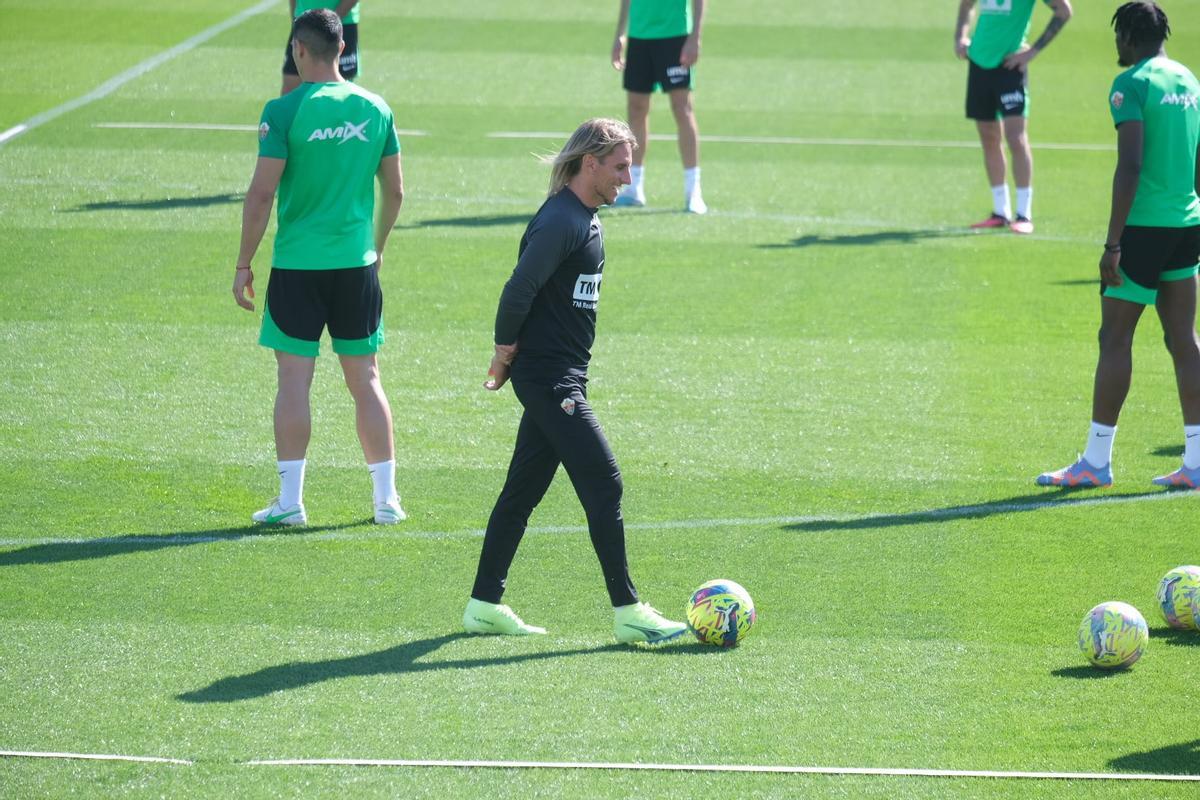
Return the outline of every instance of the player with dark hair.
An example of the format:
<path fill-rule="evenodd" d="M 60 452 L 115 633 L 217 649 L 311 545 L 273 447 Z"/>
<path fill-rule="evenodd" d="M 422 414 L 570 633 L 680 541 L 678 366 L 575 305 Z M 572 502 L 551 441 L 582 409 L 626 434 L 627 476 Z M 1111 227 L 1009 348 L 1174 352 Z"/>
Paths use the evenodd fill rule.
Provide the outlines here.
<path fill-rule="evenodd" d="M 1164 43 L 1171 31 L 1165 13 L 1153 2 L 1143 0 L 1123 4 L 1112 17 L 1120 66 L 1129 67 L 1115 78 L 1109 98 L 1110 112 L 1117 127 L 1118 151 L 1107 236 L 1100 261 L 1101 303 L 1100 354 L 1095 376 L 1091 428 L 1085 453 L 1073 465 L 1037 476 L 1038 485 L 1109 486 L 1112 482 L 1111 457 L 1118 417 L 1130 386 L 1132 371 L 1131 345 L 1137 324 L 1146 306 L 1155 305 L 1173 361 L 1184 424 L 1185 447 L 1181 469 L 1153 479 L 1154 484 L 1171 487 L 1200 488 L 1200 350 L 1195 329 L 1198 263 L 1200 259 L 1200 177 L 1197 173 L 1197 149 L 1200 144 L 1200 83 L 1185 66 L 1166 57 Z"/>
<path fill-rule="evenodd" d="M 1026 128 L 1029 105 L 1027 68 L 1029 64 L 1048 44 L 1072 16 L 1070 0 L 1043 0 L 1054 12 L 1042 35 L 1031 46 L 1025 41 L 1036 0 L 978 0 L 979 16 L 973 36 L 968 38 L 969 19 L 977 0 L 961 0 L 955 30 L 955 52 L 958 57 L 969 60 L 966 106 L 966 117 L 975 120 L 983 151 L 986 171 L 993 197 L 993 213 L 970 227 L 979 229 L 1005 227 L 1022 234 L 1032 233 L 1032 154 Z M 1012 169 L 1016 190 L 1016 214 L 1014 218 L 1006 177 L 1007 168 L 1002 140 L 1007 140 L 1012 157 Z"/>
<path fill-rule="evenodd" d="M 359 74 L 358 27 L 360 12 L 360 3 L 356 0 L 289 0 L 290 19 L 294 21 L 307 11 L 313 9 L 331 9 L 342 23 L 342 36 L 345 46 L 338 59 L 338 69 L 343 78 L 353 82 Z M 289 34 L 282 70 L 282 80 L 281 95 L 287 94 L 299 86 L 301 79 L 291 48 L 293 34 Z"/>
<path fill-rule="evenodd" d="M 240 251 L 232 290 L 237 304 L 254 311 L 253 258 L 265 232 L 278 188 L 278 224 L 259 343 L 275 351 L 279 377 L 273 419 L 281 493 L 268 507 L 251 515 L 259 523 L 301 525 L 308 521 L 302 497 L 306 452 L 311 432 L 310 391 L 321 334 L 327 326 L 355 405 L 357 431 L 374 485 L 374 522 L 387 525 L 405 519 L 395 487 L 395 462 L 391 412 L 380 381 L 376 353 L 383 341 L 382 296 L 378 275 L 384 249 L 402 203 L 403 189 L 399 150 L 392 112 L 383 99 L 342 79 L 336 64 L 343 47 L 341 22 L 332 11 L 315 8 L 295 20 L 292 48 L 303 85 L 265 105 L 259 130 L 259 157 L 245 200 Z M 375 205 L 375 181 L 382 191 L 377 215 Z"/>
<path fill-rule="evenodd" d="M 485 388 L 497 391 L 511 377 L 514 392 L 524 409 L 506 481 L 488 522 L 474 585 L 462 621 L 467 632 L 516 635 L 543 634 L 545 629 L 526 624 L 510 607 L 500 604 L 511 564 L 533 509 L 540 503 L 560 464 L 564 467 L 585 510 L 592 544 L 598 557 L 615 614 L 614 629 L 619 642 L 659 644 L 682 636 L 687 625 L 670 621 L 639 599 L 628 572 L 621 504 L 623 485 L 617 462 L 588 401 L 586 385 L 604 264 L 603 231 L 596 213 L 599 206 L 613 203 L 622 185 L 627 185 L 635 138 L 624 122 L 595 118 L 580 126 L 554 160 L 549 196 L 528 225 L 520 244 L 517 264 L 502 293 L 495 322 L 495 351 Z"/>

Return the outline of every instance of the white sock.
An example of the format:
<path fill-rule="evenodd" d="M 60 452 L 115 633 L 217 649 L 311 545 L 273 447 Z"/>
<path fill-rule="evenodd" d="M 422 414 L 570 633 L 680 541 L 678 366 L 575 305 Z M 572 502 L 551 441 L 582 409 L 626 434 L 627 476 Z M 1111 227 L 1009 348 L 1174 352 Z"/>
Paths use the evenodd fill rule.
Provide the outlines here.
<path fill-rule="evenodd" d="M 1183 464 L 1186 469 L 1195 469 L 1200 466 L 1200 425 L 1184 425 L 1185 439 L 1185 449 L 1183 457 Z"/>
<path fill-rule="evenodd" d="M 689 168 L 684 170 L 685 190 L 685 196 L 690 197 L 700 193 L 700 168 L 698 167 Z"/>
<path fill-rule="evenodd" d="M 399 498 L 395 486 L 395 460 L 389 460 L 367 465 L 372 477 L 374 488 L 373 493 L 375 505 L 380 505 Z"/>
<path fill-rule="evenodd" d="M 1111 460 L 1113 441 L 1115 437 L 1116 426 L 1108 426 L 1092 421 L 1085 451 L 1083 455 L 1090 465 L 1099 468 L 1107 466 Z"/>
<path fill-rule="evenodd" d="M 1012 218 L 1012 214 L 1009 191 L 1007 184 L 991 187 L 993 198 L 993 209 L 995 214 L 1003 215 L 1007 220 Z"/>
<path fill-rule="evenodd" d="M 280 478 L 279 507 L 283 509 L 288 509 L 300 504 L 302 500 L 303 484 L 305 472 L 306 460 L 276 461 Z"/>
<path fill-rule="evenodd" d="M 1023 188 L 1019 187 L 1016 188 L 1016 214 L 1027 219 L 1032 220 L 1032 214 L 1031 210 L 1032 202 L 1032 186 Z"/>
<path fill-rule="evenodd" d="M 643 192 L 643 182 L 644 166 L 635 166 L 630 166 L 631 180 L 631 190 L 638 193 Z"/>

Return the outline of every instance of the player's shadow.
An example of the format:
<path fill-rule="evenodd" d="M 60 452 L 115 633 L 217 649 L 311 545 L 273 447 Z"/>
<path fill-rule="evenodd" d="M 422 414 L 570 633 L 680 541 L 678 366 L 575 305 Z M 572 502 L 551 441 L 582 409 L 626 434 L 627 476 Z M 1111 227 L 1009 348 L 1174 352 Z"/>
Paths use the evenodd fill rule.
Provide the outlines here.
<path fill-rule="evenodd" d="M 1087 505 L 1120 499 L 1127 500 L 1161 495 L 1161 491 L 1113 495 L 1100 495 L 1086 489 L 1062 487 L 1054 490 L 1012 497 L 988 503 L 961 505 L 895 514 L 881 514 L 842 520 L 834 519 L 807 520 L 782 526 L 786 530 L 817 532 L 845 530 L 867 530 L 969 519 L 980 519 L 1002 514 L 1027 512 L 1051 508 L 1065 508 L 1077 505 Z"/>
<path fill-rule="evenodd" d="M 1070 279 L 1052 281 L 1048 282 L 1052 285 L 1065 286 L 1081 286 L 1098 287 L 1100 282 L 1098 277 L 1083 279 Z"/>
<path fill-rule="evenodd" d="M 601 646 L 531 652 L 498 657 L 430 660 L 422 660 L 444 645 L 472 637 L 464 631 L 410 642 L 366 654 L 325 660 L 292 662 L 264 668 L 250 673 L 222 678 L 203 688 L 176 695 L 176 699 L 190 703 L 227 703 L 251 699 L 340 678 L 388 674 L 406 674 L 445 670 L 463 670 L 595 654 L 630 649 L 626 646 L 614 643 Z"/>
<path fill-rule="evenodd" d="M 1184 446 L 1180 444 L 1181 445 L 1168 445 L 1157 448 L 1151 452 L 1152 455 L 1165 457 L 1169 456 L 1180 457 L 1184 454 Z"/>
<path fill-rule="evenodd" d="M 488 216 L 470 216 L 422 220 L 406 227 L 426 228 L 435 227 L 462 227 L 471 228 L 492 227 L 527 224 L 530 219 L 529 215 L 492 215 Z"/>
<path fill-rule="evenodd" d="M 1111 759 L 1107 764 L 1117 770 L 1147 774 L 1164 774 L 1193 775 L 1200 774 L 1200 738 L 1189 741 L 1145 751 L 1132 753 Z"/>
<path fill-rule="evenodd" d="M 761 249 L 786 249 L 816 246 L 865 246 L 885 244 L 907 244 L 929 239 L 951 238 L 972 235 L 964 231 L 951 229 L 911 229 L 880 231 L 870 233 L 834 235 L 812 234 L 798 237 L 787 243 L 771 243 L 757 245 Z"/>
<path fill-rule="evenodd" d="M 172 533 L 158 535 L 132 534 L 73 541 L 40 543 L 0 552 L 0 567 L 51 564 L 111 557 L 135 553 L 151 552 L 168 548 L 235 540 L 251 537 L 265 537 L 308 534 L 350 527 L 361 523 L 335 525 L 295 527 L 250 525 L 218 529 Z"/>
<path fill-rule="evenodd" d="M 199 208 L 217 205 L 239 203 L 243 200 L 243 195 L 238 193 L 194 197 L 171 197 L 153 200 L 119 200 L 88 203 L 69 209 L 70 212 L 86 212 L 116 210 L 164 210 L 182 208 Z"/>

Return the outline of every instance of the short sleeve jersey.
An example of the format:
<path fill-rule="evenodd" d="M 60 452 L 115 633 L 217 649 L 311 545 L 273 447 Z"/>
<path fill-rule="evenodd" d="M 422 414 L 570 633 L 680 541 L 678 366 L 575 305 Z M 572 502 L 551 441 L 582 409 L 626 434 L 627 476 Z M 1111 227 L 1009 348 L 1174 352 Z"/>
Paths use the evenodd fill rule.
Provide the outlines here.
<path fill-rule="evenodd" d="M 979 67 L 990 69 L 1000 66 L 1006 56 L 1015 52 L 1025 45 L 1033 11 L 1037 0 L 979 0 L 979 15 L 968 52 L 968 58 Z M 1047 6 L 1051 0 L 1042 0 Z"/>
<path fill-rule="evenodd" d="M 289 269 L 333 269 L 372 265 L 376 259 L 373 224 L 376 176 L 381 158 L 400 153 L 391 110 L 383 99 L 349 82 L 329 83 L 305 83 L 288 94 L 268 102 L 263 111 L 259 131 L 259 156 L 287 160 L 280 182 L 273 266 Z"/>
<path fill-rule="evenodd" d="M 603 229 L 595 210 L 586 206 L 573 191 L 566 187 L 545 201 L 528 225 L 520 243 L 517 264 L 502 293 L 495 326 L 495 342 L 501 344 L 519 343 L 519 351 L 513 366 L 513 375 L 530 379 L 552 380 L 568 375 L 585 375 L 595 337 L 596 314 L 604 265 Z"/>
<path fill-rule="evenodd" d="M 1127 220 L 1128 226 L 1187 227 L 1200 224 L 1200 201 L 1195 190 L 1196 156 L 1200 131 L 1200 83 L 1186 67 L 1164 56 L 1144 60 L 1118 75 L 1113 83 L 1109 99 L 1110 112 L 1116 125 L 1131 121 L 1141 121 L 1143 125 L 1143 162 L 1134 202 Z"/>
<path fill-rule="evenodd" d="M 644 39 L 656 39 L 686 36 L 692 32 L 692 16 L 690 0 L 630 0 L 628 28 L 628 35 L 633 38 Z"/>
<path fill-rule="evenodd" d="M 319 0 L 297 0 L 295 11 L 296 18 L 306 11 L 319 8 L 333 9 L 339 4 L 336 2 L 322 2 Z M 359 10 L 362 3 L 356 3 L 342 19 L 342 23 L 353 24 L 359 23 Z"/>

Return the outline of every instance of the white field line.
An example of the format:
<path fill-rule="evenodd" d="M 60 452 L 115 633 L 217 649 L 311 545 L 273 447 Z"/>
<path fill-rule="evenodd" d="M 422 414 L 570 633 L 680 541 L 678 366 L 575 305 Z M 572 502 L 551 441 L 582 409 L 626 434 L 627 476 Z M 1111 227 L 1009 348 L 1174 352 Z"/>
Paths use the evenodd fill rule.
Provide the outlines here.
<path fill-rule="evenodd" d="M 620 770 L 731 773 L 762 773 L 964 778 L 1062 780 L 1200 782 L 1200 775 L 1011 771 L 888 768 L 761 765 L 718 765 L 594 762 L 545 762 L 523 761 L 374 759 L 330 759 L 265 760 L 242 762 L 250 766 L 357 766 L 498 769 Z"/>
<path fill-rule="evenodd" d="M 999 502 L 937 508 L 892 514 L 886 513 L 671 520 L 626 524 L 626 530 L 654 531 L 735 527 L 804 526 L 818 527 L 822 524 L 868 528 L 874 522 L 884 525 L 908 524 L 997 514 L 1190 499 L 1200 496 L 1196 492 L 1164 491 L 1155 493 L 1100 497 L 1055 499 L 1030 503 Z M 318 532 L 306 534 L 301 531 L 278 536 L 257 536 L 253 534 L 205 535 L 122 536 L 89 538 L 58 538 L 0 539 L 0 547 L 23 548 L 42 545 L 160 545 L 165 546 L 215 543 L 219 542 L 262 543 L 277 541 L 316 541 L 378 539 L 388 536 L 427 538 L 480 537 L 485 533 L 482 529 L 447 531 L 406 531 Z M 531 534 L 584 533 L 589 529 L 583 525 L 531 526 L 526 531 Z"/>
<path fill-rule="evenodd" d="M 139 63 L 98 86 L 88 93 L 32 117 L 0 134 L 0 146 L 20 135 L 70 112 L 107 96 L 123 86 L 170 60 L 191 50 L 251 17 L 277 6 L 279 0 L 263 0 L 255 5 L 193 36 L 178 44 Z"/>
<path fill-rule="evenodd" d="M 0 750 L 0 757 L 78 760 L 107 761 L 174 764 L 183 765 L 194 765 L 194 761 L 183 759 L 141 756 L 105 754 L 71 753 L 23 751 L 10 751 Z"/>
<path fill-rule="evenodd" d="M 779 136 L 735 136 L 702 134 L 701 139 L 705 142 L 740 143 L 745 144 L 776 144 L 810 146 L 824 146 L 976 149 L 980 146 L 978 141 L 881 139 L 787 137 Z M 566 140 L 571 134 L 564 132 L 531 131 L 499 131 L 486 134 L 486 138 L 509 139 L 539 139 Z M 1115 145 L 1080 143 L 1045 143 L 1035 142 L 1031 145 L 1036 149 L 1096 152 L 1115 152 Z M 660 141 L 674 141 L 676 137 L 670 134 L 651 134 L 649 139 Z"/>
<path fill-rule="evenodd" d="M 93 124 L 94 128 L 140 130 L 170 130 L 254 132 L 258 131 L 258 126 L 241 124 L 207 123 L 136 122 L 101 122 Z M 429 135 L 427 131 L 408 129 L 397 129 L 396 133 L 401 136 L 420 137 Z"/>

